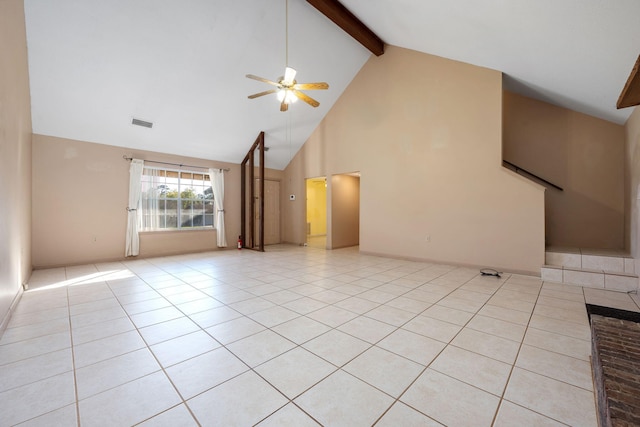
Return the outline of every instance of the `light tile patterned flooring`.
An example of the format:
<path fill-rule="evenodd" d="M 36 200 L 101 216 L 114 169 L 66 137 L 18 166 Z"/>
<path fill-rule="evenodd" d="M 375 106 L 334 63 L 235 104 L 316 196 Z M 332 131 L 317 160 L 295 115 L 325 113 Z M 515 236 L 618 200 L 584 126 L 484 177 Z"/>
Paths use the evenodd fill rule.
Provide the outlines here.
<path fill-rule="evenodd" d="M 494 426 L 557 425 L 596 426 L 590 359 L 590 333 L 584 303 L 604 301 L 638 311 L 638 306 L 628 295 L 542 282 L 538 278 L 506 274 L 500 279 L 480 276 L 474 269 L 361 255 L 355 248 L 330 251 L 282 245 L 268 248 L 268 252 L 228 251 L 34 271 L 27 290 L 0 341 L 0 425 L 59 426 L 197 426 L 311 426 L 319 424 L 329 426 Z"/>

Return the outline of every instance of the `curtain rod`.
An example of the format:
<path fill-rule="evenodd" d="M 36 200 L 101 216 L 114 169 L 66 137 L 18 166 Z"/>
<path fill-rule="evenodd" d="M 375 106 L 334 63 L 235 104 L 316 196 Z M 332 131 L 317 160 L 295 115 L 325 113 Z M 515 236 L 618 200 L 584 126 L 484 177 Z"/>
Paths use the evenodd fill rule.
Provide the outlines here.
<path fill-rule="evenodd" d="M 182 167 L 198 168 L 205 169 L 209 169 L 209 167 L 198 166 L 167 162 L 148 160 L 142 160 L 145 162 L 160 164 L 170 165 Z M 124 154 L 122 158 L 130 162 L 133 158 L 132 157 L 128 157 Z M 212 168 L 215 169 L 219 169 L 226 172 L 230 171 L 230 169 L 228 168 Z"/>

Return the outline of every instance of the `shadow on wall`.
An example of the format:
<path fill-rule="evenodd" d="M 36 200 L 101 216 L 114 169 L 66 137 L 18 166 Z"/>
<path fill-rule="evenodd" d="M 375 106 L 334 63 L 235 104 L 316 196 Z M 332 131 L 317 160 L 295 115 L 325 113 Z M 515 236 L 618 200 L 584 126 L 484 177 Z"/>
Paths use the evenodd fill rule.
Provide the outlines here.
<path fill-rule="evenodd" d="M 563 192 L 548 188 L 545 194 L 545 212 L 546 222 L 545 239 L 547 245 L 556 246 L 569 246 L 590 249 L 621 249 L 620 243 L 624 238 L 624 212 L 613 208 L 573 190 L 567 189 Z M 568 210 L 573 213 L 569 217 L 564 213 Z M 570 246 L 565 242 L 571 242 Z M 584 230 L 589 230 L 588 234 Z"/>
<path fill-rule="evenodd" d="M 563 192 L 548 187 L 545 193 L 545 239 L 547 245 L 610 249 L 620 249 L 624 247 L 624 128 L 619 125 L 506 91 L 503 95 L 503 158 L 563 188 Z"/>

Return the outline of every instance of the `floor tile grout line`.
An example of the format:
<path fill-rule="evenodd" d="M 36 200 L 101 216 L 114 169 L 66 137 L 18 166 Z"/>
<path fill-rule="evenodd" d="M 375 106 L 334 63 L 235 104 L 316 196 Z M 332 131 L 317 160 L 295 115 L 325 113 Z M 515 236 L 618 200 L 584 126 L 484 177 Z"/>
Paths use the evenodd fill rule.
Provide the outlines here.
<path fill-rule="evenodd" d="M 248 366 L 251 371 L 262 378 L 275 389 L 292 403 L 293 403 L 293 399 L 289 399 L 286 395 L 276 387 L 271 384 L 267 379 L 262 377 L 255 369 L 256 368 L 267 363 L 272 360 L 273 360 L 278 357 L 297 348 L 302 348 L 307 351 L 310 351 L 300 345 L 296 344 L 298 343 L 292 343 L 297 345 L 291 349 L 290 349 L 284 353 L 282 353 L 267 360 L 262 362 L 262 363 L 253 367 L 250 366 L 229 349 L 225 345 L 221 343 L 223 347 L 241 361 L 247 366 Z M 337 366 L 337 371 L 333 371 L 333 373 L 328 375 L 327 376 L 331 375 L 339 370 L 342 370 L 342 367 L 346 366 L 349 363 L 353 360 L 358 357 L 365 352 L 371 348 L 375 346 L 375 344 L 373 345 L 369 345 L 369 347 L 356 355 L 353 358 L 346 362 L 341 366 Z M 323 335 L 331 331 L 332 330 L 336 330 L 337 327 L 335 327 L 331 329 L 320 335 L 319 336 Z M 199 394 L 205 393 L 205 392 L 222 384 L 222 383 L 211 388 L 206 390 Z M 324 360 L 322 357 L 312 352 L 310 353 L 315 355 L 315 356 L 320 358 Z M 271 328 L 267 328 L 266 330 L 270 330 L 273 332 L 278 334 L 279 336 L 278 332 L 271 330 Z M 336 366 L 331 362 L 325 360 L 327 362 L 334 366 Z M 367 383 L 368 385 L 373 387 L 377 389 L 377 387 L 373 386 L 372 385 Z M 319 380 L 314 386 L 318 384 L 318 383 L 323 380 Z M 248 318 L 249 318 L 248 315 L 243 315 L 245 314 L 242 315 Z M 225 382 L 229 381 L 234 378 L 232 378 L 225 381 Z M 281 335 L 284 338 L 288 340 L 289 339 Z M 351 374 L 345 371 L 343 372 L 345 372 L 350 375 L 352 375 Z M 400 328 L 398 327 L 396 327 L 396 330 Z M 279 325 L 274 325 L 274 327 L 277 326 Z M 206 330 L 204 331 L 207 333 L 208 333 Z M 313 387 L 312 385 L 309 389 Z M 303 316 L 299 316 L 297 317 L 301 317 Z M 215 339 L 213 336 L 211 337 Z M 279 407 L 278 411 L 280 409 Z M 415 317 L 418 315 L 414 316 Z M 301 393 L 302 394 L 305 392 Z"/>
<path fill-rule="evenodd" d="M 133 426 L 137 426 L 141 425 L 146 422 L 151 420 L 156 417 L 166 413 L 179 407 L 185 403 L 181 402 L 168 408 L 143 420 L 134 423 Z M 193 417 L 198 427 L 201 427 L 201 424 Z M 191 413 L 190 409 L 186 409 Z"/>
<path fill-rule="evenodd" d="M 405 394 L 416 382 L 430 367 L 433 362 L 438 358 L 455 339 L 471 320 L 474 317 L 471 317 L 449 341 L 432 359 L 416 377 L 395 399 L 393 403 L 379 417 L 374 423 L 374 425 L 378 423 L 386 414 L 397 402 L 401 402 L 422 414 L 432 419 L 435 419 L 428 415 L 418 409 L 413 407 L 407 403 L 400 400 Z M 480 390 L 486 393 L 486 391 L 475 386 L 464 382 L 450 376 L 446 375 L 448 377 L 453 379 L 464 383 L 470 386 Z M 457 287 L 456 286 L 456 290 L 460 288 L 460 287 L 474 279 L 474 278 L 480 276 L 474 276 L 468 280 Z M 480 311 L 482 307 L 474 314 L 475 315 Z M 505 279 L 502 284 L 509 280 Z M 499 288 L 492 294 L 493 296 Z M 435 422 L 439 422 L 436 418 Z"/>
<path fill-rule="evenodd" d="M 225 383 L 249 371 L 253 372 L 254 374 L 258 375 L 270 385 L 287 399 L 289 404 L 291 402 L 285 394 L 281 391 L 270 383 L 257 372 L 256 372 L 254 368 L 249 365 L 232 351 L 223 344 L 218 341 L 207 331 L 195 322 L 194 322 L 200 329 L 221 345 L 222 346 L 217 348 L 223 348 L 230 353 L 240 361 L 247 366 L 248 370 L 224 381 L 202 392 L 195 395 L 190 398 L 191 399 Z M 166 372 L 163 366 L 152 351 L 151 352 L 156 359 L 156 360 L 161 367 L 167 377 L 178 394 L 194 419 L 200 426 L 199 422 L 191 410 L 186 401 L 169 376 Z M 288 351 L 290 351 L 296 348 L 301 347 L 295 343 L 292 343 L 297 345 Z M 190 316 L 183 312 L 184 315 L 192 321 L 193 321 Z M 248 316 L 241 313 L 238 313 L 244 317 L 249 318 Z M 203 353 L 190 358 L 191 359 L 206 353 Z M 146 344 L 150 351 L 151 350 L 149 345 L 147 344 L 145 339 L 145 344 Z M 268 360 L 261 364 L 255 366 L 257 367 L 263 364 L 268 362 Z M 181 310 L 172 303 L 174 307 L 181 311 Z M 225 307 L 232 308 L 225 304 L 223 303 Z M 176 363 L 177 364 L 185 362 L 186 360 Z M 213 349 L 208 352 L 214 351 L 217 349 Z M 282 408 L 278 408 L 274 413 L 278 411 L 278 410 Z M 270 331 L 270 328 L 265 329 Z M 268 359 L 273 361 L 273 359 Z M 287 337 L 282 337 L 285 338 Z M 143 338 L 144 341 L 144 337 Z"/>
<path fill-rule="evenodd" d="M 587 389 L 583 387 L 570 383 L 566 381 L 551 377 L 551 376 L 525 368 L 520 366 L 515 366 L 514 364 L 514 368 L 518 367 L 517 368 L 534 374 L 538 376 L 544 377 L 555 381 L 559 383 L 562 383 L 568 386 L 577 388 L 591 393 L 595 392 L 595 389 Z M 592 363 L 589 361 L 585 361 L 581 359 L 576 359 L 590 364 Z"/>
<path fill-rule="evenodd" d="M 405 325 L 420 315 L 425 311 L 429 309 L 428 308 L 417 314 L 416 314 L 411 318 L 403 323 L 403 324 L 399 326 L 388 324 L 396 329 L 394 330 L 382 338 L 377 341 L 377 342 L 372 344 L 367 341 L 363 340 L 363 339 L 349 333 L 338 329 L 341 326 L 345 324 L 350 322 L 350 321 L 362 316 L 366 317 L 365 314 L 381 306 L 385 305 L 385 303 L 381 303 L 383 304 L 378 304 L 378 306 L 370 310 L 359 315 L 355 318 L 338 325 L 334 327 L 330 325 L 325 325 L 330 327 L 331 329 L 307 341 L 307 342 L 326 334 L 334 330 L 344 333 L 352 337 L 365 342 L 371 346 L 355 356 L 351 359 L 340 366 L 338 366 L 338 369 L 341 369 L 355 359 L 373 347 L 378 343 L 399 329 L 400 329 Z M 325 360 L 323 357 L 314 353 L 313 354 Z M 405 358 L 405 357 L 396 353 L 392 352 L 398 356 Z M 433 303 L 430 307 L 436 304 L 437 303 Z M 327 362 L 333 364 L 333 363 L 327 360 Z M 381 321 L 377 319 L 373 319 L 373 320 Z M 381 348 L 383 350 L 390 351 L 385 349 Z M 443 273 L 444 276 L 447 273 Z M 284 335 L 283 338 L 287 338 Z M 443 298 L 447 297 L 445 295 Z M 312 320 L 316 320 L 311 318 L 310 318 Z M 277 333 L 277 331 L 272 331 Z M 315 311 L 322 310 L 320 309 Z M 266 363 L 267 361 L 263 362 Z M 443 275 L 439 276 L 440 277 Z M 329 304 L 332 305 L 334 304 Z M 387 322 L 382 322 L 385 323 Z M 277 326 L 279 325 L 274 325 Z M 460 325 L 455 325 L 458 326 Z M 298 345 L 301 346 L 303 345 Z M 409 360 L 411 359 L 406 359 Z"/>
<path fill-rule="evenodd" d="M 562 356 L 568 357 L 577 360 L 586 361 L 585 359 L 581 359 L 577 357 L 546 348 L 535 345 L 528 343 L 524 344 L 524 337 L 522 343 L 524 345 L 525 345 L 542 350 Z M 531 329 L 535 329 L 543 332 L 555 335 L 586 342 L 591 342 L 588 340 L 583 340 L 579 338 L 558 334 L 554 332 L 541 330 L 533 327 Z M 527 327 L 527 332 L 529 329 L 529 327 Z M 526 337 L 526 332 L 525 335 Z"/>
<path fill-rule="evenodd" d="M 71 370 L 45 377 L 32 382 L 8 389 L 2 392 L 10 391 L 20 387 L 35 384 L 41 381 L 71 372 L 73 376 L 74 390 L 74 401 L 76 417 L 78 427 L 79 427 L 80 420 L 78 411 L 77 384 L 75 372 L 75 364 L 73 352 L 73 343 L 71 333 L 71 326 L 69 329 L 70 346 L 71 358 L 72 369 Z M 32 420 L 64 408 L 72 404 L 67 404 L 58 408 L 54 408 L 42 414 L 37 415 L 33 417 L 18 421 L 21 423 Z M 43 353 L 38 355 L 19 360 L 14 363 L 52 353 L 56 351 L 66 350 L 67 346 L 64 349 L 56 350 L 52 352 Z M 70 326 L 70 318 L 68 300 L 67 301 L 67 313 L 68 311 L 67 319 Z M 47 334 L 46 336 L 52 334 Z"/>
<path fill-rule="evenodd" d="M 524 344 L 524 340 L 526 339 L 526 335 L 534 313 L 537 302 L 540 297 L 540 294 L 544 286 L 544 281 L 541 280 L 540 286 L 536 300 L 536 303 L 533 308 L 529 316 L 526 327 L 524 335 L 521 342 L 519 343 L 518 350 L 516 354 L 513 362 L 511 365 L 510 371 L 504 386 L 503 389 L 498 406 L 496 409 L 491 425 L 494 425 L 496 421 L 501 407 L 505 399 L 505 395 L 517 364 L 520 353 Z"/>
<path fill-rule="evenodd" d="M 375 344 L 369 346 L 367 349 L 353 357 L 353 358 L 346 362 L 341 366 L 337 366 L 331 362 L 312 352 L 310 353 L 319 358 L 334 366 L 336 369 L 326 376 L 322 378 L 312 385 L 300 393 L 295 397 L 290 399 L 281 391 L 254 369 L 265 364 L 272 360 L 298 348 L 301 348 L 306 351 L 310 351 L 298 344 L 295 348 L 290 349 L 284 353 L 274 357 L 252 368 L 250 368 L 254 373 L 258 375 L 265 381 L 275 389 L 279 391 L 284 397 L 288 399 L 288 403 L 292 403 L 307 415 L 320 424 L 322 424 L 302 408 L 294 402 L 295 399 L 314 387 L 325 379 L 339 371 L 345 372 L 346 374 L 354 376 L 348 372 L 341 369 L 353 360 L 358 357 L 362 354 L 375 346 Z M 337 327 L 341 326 L 341 324 L 329 330 L 324 333 L 317 336 L 307 341 L 308 342 L 333 330 L 337 330 Z M 278 408 L 273 413 L 266 416 L 266 417 L 259 421 L 260 422 L 272 415 L 276 412 L 282 408 Z M 365 383 L 374 388 L 378 390 L 378 388 L 372 385 L 365 382 Z M 396 329 L 392 332 L 390 334 L 396 330 L 400 327 L 396 327 Z M 303 317 L 305 316 L 299 316 L 296 318 Z M 361 379 L 354 377 L 361 381 Z M 272 327 L 278 326 L 277 324 Z M 269 327 L 268 330 L 272 330 Z M 276 333 L 276 331 L 271 331 Z M 283 336 L 283 338 L 287 338 Z M 285 404 L 283 407 L 287 405 Z M 244 315 L 247 317 L 249 316 Z M 313 320 L 315 319 L 310 319 Z M 282 322 L 285 323 L 287 322 Z M 356 338 L 358 337 L 353 337 Z M 293 343 L 296 344 L 298 343 Z"/>
<path fill-rule="evenodd" d="M 56 373 L 42 378 L 29 382 L 0 391 L 0 394 L 3 393 L 18 389 L 18 388 L 32 385 L 44 380 L 46 380 L 72 371 L 72 369 L 62 372 Z M 67 350 L 67 349 L 71 351 L 71 347 L 67 347 L 62 349 L 51 352 L 40 354 L 41 355 L 31 357 L 14 362 L 12 363 L 17 363 L 35 358 L 36 357 L 43 356 L 59 351 Z M 2 365 L 5 366 L 7 365 Z"/>
<path fill-rule="evenodd" d="M 144 338 L 139 332 L 139 329 L 131 319 L 131 318 L 122 305 L 123 304 L 119 304 L 124 311 L 137 332 L 145 344 L 147 349 L 155 359 L 160 369 L 153 372 L 126 382 L 107 389 L 102 391 L 96 395 L 107 391 L 116 388 L 125 384 L 130 383 L 146 376 L 149 376 L 153 374 L 162 370 L 180 397 L 182 401 L 188 409 L 191 414 L 191 411 L 186 404 L 184 399 L 164 370 L 164 368 L 155 355 L 151 350 L 150 347 Z M 77 411 L 78 423 L 80 422 L 79 413 L 79 401 L 77 391 L 77 382 L 76 385 L 76 405 Z M 113 359 L 121 356 L 127 354 L 140 350 L 141 349 L 136 349 L 131 351 L 118 355 L 112 357 L 95 363 L 103 362 L 106 360 Z M 76 378 L 75 373 L 75 360 L 74 363 L 74 383 Z M 86 396 L 89 398 L 95 395 L 90 396 Z M 110 290 L 113 291 L 110 287 L 109 285 Z M 118 299 L 116 298 L 114 293 L 114 298 Z M 157 413 L 153 416 L 158 415 Z M 71 334 L 73 333 L 71 329 Z M 91 366 L 90 364 L 86 366 Z M 71 315 L 68 316 L 71 318 Z"/>
<path fill-rule="evenodd" d="M 302 348 L 306 351 L 308 351 L 301 346 L 296 343 L 291 341 L 287 338 L 277 333 L 279 332 L 273 331 L 268 327 L 264 330 L 268 330 L 282 336 L 282 338 L 286 339 L 294 344 L 295 344 L 295 346 L 284 353 L 282 353 L 259 364 L 254 367 L 253 367 L 249 365 L 231 350 L 227 348 L 225 344 L 220 343 L 223 348 L 228 351 L 235 357 L 243 363 L 248 367 L 248 371 L 244 371 L 244 372 L 226 380 L 223 382 L 202 392 L 197 395 L 192 397 L 191 399 L 208 391 L 225 383 L 226 382 L 230 381 L 238 376 L 250 371 L 257 375 L 261 378 L 277 391 L 279 393 L 285 397 L 286 400 L 287 398 L 287 403 L 281 407 L 276 409 L 275 411 L 268 415 L 264 419 L 268 418 L 270 416 L 281 409 L 289 403 L 293 403 L 293 399 L 289 399 L 284 393 L 272 384 L 265 378 L 254 369 L 280 356 L 297 348 Z M 202 330 L 214 339 L 215 339 L 212 335 L 208 333 L 209 332 L 203 329 L 205 328 L 201 328 Z M 246 315 L 242 313 L 240 313 L 242 316 L 250 319 L 254 321 L 256 321 Z M 340 369 L 339 366 L 337 369 L 332 372 L 333 373 Z M 312 419 L 316 420 L 308 414 L 306 415 L 309 415 Z M 303 317 L 304 316 L 299 316 L 295 318 Z M 314 354 L 317 358 L 318 356 L 313 353 L 310 354 Z M 251 335 L 250 336 L 256 335 L 258 333 Z M 234 342 L 240 341 L 242 339 L 235 341 Z M 224 305 L 228 307 L 227 303 Z M 314 386 L 315 386 L 315 384 L 310 387 L 310 388 Z M 327 377 L 331 375 L 330 373 Z M 304 410 L 303 411 L 303 412 L 307 413 Z M 273 326 L 277 326 L 279 325 L 275 325 Z M 317 382 L 323 381 L 321 380 Z M 302 410 L 302 408 L 298 408 L 300 409 Z M 261 419 L 260 422 L 262 421 Z"/>
<path fill-rule="evenodd" d="M 45 353 L 40 353 L 26 357 L 21 358 L 11 362 L 0 364 L 0 368 L 1 367 L 24 361 L 38 357 L 48 354 L 60 351 L 71 347 L 64 347 L 59 349 L 43 352 Z M 60 335 L 65 334 L 66 336 L 67 331 L 60 331 L 62 332 L 57 332 L 50 334 L 48 334 L 37 337 L 11 343 L 5 344 L 6 346 L 13 345 L 23 345 L 24 342 L 33 339 L 40 339 L 48 336 L 55 335 Z"/>
<path fill-rule="evenodd" d="M 327 378 L 335 373 L 340 370 L 339 366 L 330 373 L 323 377 L 307 388 L 294 397 L 290 398 L 282 391 L 261 374 L 254 369 L 268 362 L 267 361 L 249 370 L 258 376 L 270 386 L 282 395 L 288 401 L 284 405 L 280 407 L 253 425 L 257 425 L 271 416 L 289 404 L 293 404 L 294 405 L 319 424 L 322 425 L 319 421 L 314 418 L 311 414 L 309 414 L 295 402 L 295 400 Z M 297 346 L 274 358 L 270 360 L 292 351 L 301 346 Z M 307 351 L 309 350 L 303 349 Z M 212 387 L 214 388 L 218 386 Z"/>
<path fill-rule="evenodd" d="M 405 322 L 405 323 L 416 317 L 420 315 L 423 315 L 426 310 L 431 307 L 435 305 L 437 303 L 430 303 L 431 305 L 420 312 L 418 313 L 411 313 L 415 315 L 414 316 Z M 390 301 L 392 301 L 401 297 L 401 296 L 406 294 L 406 292 L 405 293 L 398 295 L 396 295 L 393 299 L 381 304 L 379 302 L 377 307 L 383 306 L 387 305 Z M 364 315 L 368 312 L 363 312 L 365 313 L 353 313 L 357 316 L 354 318 L 358 318 L 362 316 L 367 317 Z M 376 289 L 380 287 L 390 283 L 389 281 L 385 282 L 384 282 L 376 287 L 370 289 Z M 176 304 L 171 301 L 169 301 L 170 304 L 176 308 L 177 308 L 182 312 L 177 306 Z M 531 315 L 530 315 L 528 323 L 526 326 L 527 330 L 530 326 L 531 318 Z M 193 284 L 186 281 L 185 283 L 193 288 L 198 289 L 200 288 L 194 288 Z M 257 295 L 254 297 L 259 297 L 264 299 L 264 296 L 269 294 L 263 294 L 261 295 Z M 283 307 L 283 303 L 275 303 L 275 305 L 279 307 Z M 352 294 L 347 294 L 347 298 L 348 298 L 355 296 L 360 294 L 350 295 Z M 394 331 L 397 331 L 400 327 L 393 325 L 391 325 L 395 328 Z M 191 319 L 191 315 L 187 315 L 187 314 L 183 312 L 184 313 L 186 318 Z M 251 318 L 247 315 L 243 314 L 240 315 L 244 317 L 249 319 Z M 474 313 L 472 318 L 478 315 L 478 310 Z M 273 330 L 271 329 L 275 327 L 278 325 L 272 325 L 271 327 L 266 329 Z M 459 289 L 464 285 L 458 285 L 458 286 L 454 291 Z M 198 324 L 195 324 L 202 330 L 204 330 L 204 328 Z M 299 316 L 295 318 L 299 318 L 305 315 L 300 315 L 300 313 L 297 313 Z M 341 326 L 339 325 L 335 327 L 332 328 L 336 329 Z M 290 289 L 288 288 L 280 288 L 284 290 Z M 522 348 L 523 343 L 521 342 L 520 348 Z M 228 304 L 224 304 L 222 305 L 228 307 Z M 409 292 L 408 290 L 409 293 L 411 289 L 416 289 L 414 288 L 409 288 Z M 395 308 L 402 310 L 402 308 L 396 307 Z M 298 299 L 304 298 L 304 296 L 303 295 L 302 297 Z M 374 346 L 378 343 L 371 345 Z M 211 297 L 213 296 L 209 295 L 207 296 Z M 335 303 L 331 304 L 329 305 L 334 305 Z M 377 319 L 373 319 L 378 321 L 380 321 Z M 539 296 L 541 294 L 538 294 L 538 298 Z M 410 273 L 408 274 L 412 274 L 414 273 Z M 250 288 L 246 288 L 244 289 L 248 289 Z M 328 289 L 332 289 L 334 288 L 330 288 Z M 136 329 L 140 329 L 138 328 L 136 327 Z M 147 343 L 147 347 L 149 347 Z M 393 333 L 393 330 L 392 332 L 389 333 Z M 346 366 L 346 363 L 345 365 L 342 366 Z M 370 311 L 374 309 L 369 310 Z M 442 273 L 445 274 L 447 273 Z M 435 279 L 430 279 L 433 280 Z M 362 291 L 365 292 L 367 291 Z M 553 319 L 556 320 L 558 319 Z M 293 343 L 296 344 L 298 343 Z"/>
<path fill-rule="evenodd" d="M 542 413 L 534 409 L 529 408 L 522 405 L 516 402 L 514 402 L 505 398 L 501 400 L 500 406 L 502 406 L 502 403 L 506 401 L 507 402 L 513 405 L 515 405 L 523 409 L 534 413 L 540 416 L 553 421 L 561 425 L 566 426 L 573 427 L 571 425 L 552 417 L 547 414 Z M 493 425 L 496 422 L 494 421 L 495 422 L 491 424 Z"/>
<path fill-rule="evenodd" d="M 73 338 L 73 332 L 71 314 L 71 308 L 69 298 L 69 290 L 67 286 L 67 292 L 68 303 L 67 307 L 69 316 L 68 315 L 69 327 L 69 334 L 71 349 L 71 358 L 74 384 L 75 406 L 77 423 L 77 427 L 80 427 L 81 420 L 80 416 L 79 405 L 79 398 L 77 378 L 76 369 L 76 365 L 75 348 Z M 66 274 L 66 268 L 65 271 Z"/>
<path fill-rule="evenodd" d="M 526 326 L 525 334 L 522 339 L 518 347 L 518 351 L 514 360 L 502 393 L 498 407 L 496 410 L 493 421 L 492 420 L 492 425 L 494 424 L 500 411 L 500 408 L 505 400 L 516 405 L 521 406 L 505 398 L 505 395 L 509 386 L 509 382 L 511 381 L 511 377 L 513 376 L 513 372 L 516 368 L 525 370 L 529 372 L 532 372 L 537 375 L 543 376 L 549 378 L 549 377 L 538 372 L 536 372 L 523 368 L 516 366 L 521 352 L 524 345 L 529 345 L 524 342 L 527 332 L 531 326 L 531 320 L 533 317 L 538 300 L 544 288 L 545 281 L 541 280 L 540 289 L 538 293 L 538 298 L 536 298 L 536 302 L 530 316 Z M 532 409 L 526 408 L 543 416 L 550 419 L 560 422 L 560 421 L 550 417 L 544 414 L 540 414 Z M 574 387 L 581 388 L 563 381 L 553 378 L 552 379 Z M 593 393 L 595 390 L 587 390 Z M 554 352 L 550 350 L 546 351 Z M 538 348 L 540 347 L 532 346 Z M 545 348 L 541 350 L 546 350 Z M 566 357 L 571 357 L 570 355 Z M 577 360 L 582 360 L 581 358 Z M 532 329 L 536 329 L 535 327 Z"/>
<path fill-rule="evenodd" d="M 150 346 L 145 338 L 140 332 L 139 328 L 133 321 L 131 317 L 121 305 L 121 307 L 126 314 L 141 339 L 144 343 L 148 351 L 154 359 L 158 365 L 160 369 L 144 376 L 150 376 L 157 372 L 162 371 L 165 377 L 169 382 L 181 400 L 181 404 L 184 404 L 186 408 L 198 425 L 200 427 L 201 425 L 193 413 L 191 409 L 187 404 L 186 401 L 171 378 L 166 371 L 166 369 L 152 350 Z M 145 377 L 137 378 L 127 382 L 127 383 L 139 380 L 139 379 Z M 150 417 L 150 419 L 160 414 L 158 413 Z M 122 384 L 118 384 L 115 388 L 124 385 Z M 166 412 L 169 408 L 168 408 L 161 412 Z M 103 393 L 104 391 L 100 392 Z"/>

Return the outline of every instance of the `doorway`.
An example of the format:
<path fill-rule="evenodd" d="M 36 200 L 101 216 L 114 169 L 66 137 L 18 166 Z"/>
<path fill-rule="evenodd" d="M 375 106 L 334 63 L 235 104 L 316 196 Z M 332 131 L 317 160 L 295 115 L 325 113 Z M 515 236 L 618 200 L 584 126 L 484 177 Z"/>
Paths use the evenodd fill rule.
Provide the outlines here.
<path fill-rule="evenodd" d="M 327 245 L 327 181 L 325 177 L 315 177 L 306 180 L 306 241 L 308 246 L 325 249 Z"/>

